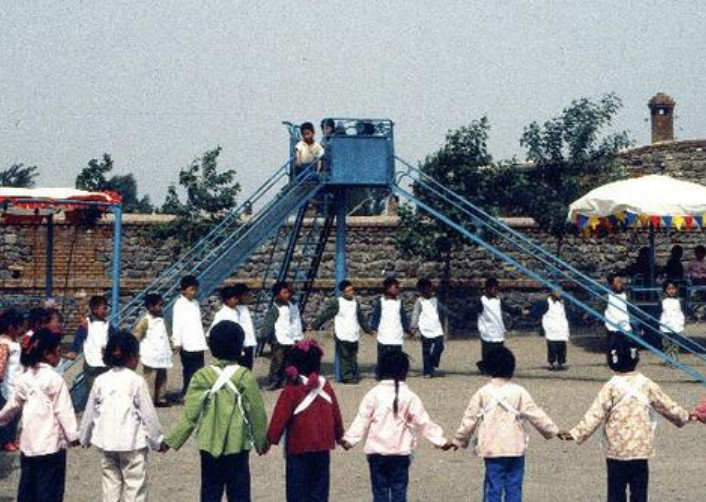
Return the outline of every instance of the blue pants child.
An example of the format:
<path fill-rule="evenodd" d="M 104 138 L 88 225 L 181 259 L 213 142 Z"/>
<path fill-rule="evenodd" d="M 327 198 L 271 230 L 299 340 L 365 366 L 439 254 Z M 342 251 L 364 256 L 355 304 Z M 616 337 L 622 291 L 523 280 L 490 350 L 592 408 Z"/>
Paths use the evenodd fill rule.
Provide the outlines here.
<path fill-rule="evenodd" d="M 389 455 L 369 454 L 368 458 L 373 496 L 373 502 L 407 502 L 407 491 L 409 476 L 409 469 L 411 460 L 409 455 Z"/>
<path fill-rule="evenodd" d="M 329 498 L 330 474 L 330 451 L 286 455 L 286 502 L 328 502 Z"/>
<path fill-rule="evenodd" d="M 524 470 L 524 457 L 498 457 L 498 458 L 485 458 L 486 472 L 484 486 L 484 502 L 522 502 L 522 490 Z"/>
<path fill-rule="evenodd" d="M 423 363 L 423 374 L 426 375 L 433 376 L 440 363 L 441 356 L 444 350 L 444 337 L 440 336 L 433 338 L 429 338 L 421 336 Z"/>

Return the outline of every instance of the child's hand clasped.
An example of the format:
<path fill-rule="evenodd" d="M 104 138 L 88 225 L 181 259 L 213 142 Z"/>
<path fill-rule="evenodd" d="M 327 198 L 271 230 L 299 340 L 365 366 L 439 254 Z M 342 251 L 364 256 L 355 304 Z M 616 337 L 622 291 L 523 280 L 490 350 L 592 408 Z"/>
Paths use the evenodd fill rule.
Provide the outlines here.
<path fill-rule="evenodd" d="M 557 438 L 563 441 L 574 441 L 574 437 L 573 436 L 570 432 L 566 431 L 561 431 L 557 434 Z"/>

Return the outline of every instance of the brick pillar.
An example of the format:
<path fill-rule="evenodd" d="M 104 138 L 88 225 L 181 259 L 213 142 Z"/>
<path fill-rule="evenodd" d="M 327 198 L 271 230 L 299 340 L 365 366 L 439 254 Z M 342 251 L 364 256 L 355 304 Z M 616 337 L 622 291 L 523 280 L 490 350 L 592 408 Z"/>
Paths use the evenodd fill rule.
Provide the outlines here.
<path fill-rule="evenodd" d="M 671 97 L 664 93 L 660 92 L 650 99 L 648 103 L 651 113 L 651 140 L 653 144 L 663 142 L 674 141 L 674 110 L 676 103 Z"/>

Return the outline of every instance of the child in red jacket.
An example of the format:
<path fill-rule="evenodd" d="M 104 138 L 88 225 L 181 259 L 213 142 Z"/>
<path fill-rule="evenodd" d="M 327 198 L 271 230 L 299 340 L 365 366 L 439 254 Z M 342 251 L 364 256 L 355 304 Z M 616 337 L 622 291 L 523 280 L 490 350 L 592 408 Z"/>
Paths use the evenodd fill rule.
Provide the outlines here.
<path fill-rule="evenodd" d="M 284 444 L 286 459 L 286 493 L 288 502 L 306 500 L 328 502 L 330 471 L 330 452 L 341 439 L 343 434 L 343 423 L 337 399 L 332 387 L 319 373 L 323 351 L 314 340 L 298 342 L 293 348 L 290 357 L 290 366 L 286 367 L 287 382 L 278 399 L 270 423 L 267 436 L 270 444 L 277 444 L 285 436 Z"/>

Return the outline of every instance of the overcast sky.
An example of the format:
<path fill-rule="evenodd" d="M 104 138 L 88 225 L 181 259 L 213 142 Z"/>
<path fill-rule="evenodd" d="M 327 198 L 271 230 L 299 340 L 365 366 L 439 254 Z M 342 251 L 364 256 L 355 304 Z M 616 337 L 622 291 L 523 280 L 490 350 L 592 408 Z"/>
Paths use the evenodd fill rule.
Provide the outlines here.
<path fill-rule="evenodd" d="M 389 117 L 396 122 L 397 153 L 410 160 L 418 160 L 442 145 L 446 131 L 486 114 L 492 123 L 490 149 L 496 159 L 524 155 L 517 142 L 526 123 L 556 116 L 572 99 L 616 92 L 625 102 L 615 127 L 628 130 L 640 145 L 649 141 L 647 100 L 658 91 L 668 92 L 677 102 L 677 134 L 680 139 L 706 137 L 706 8 L 703 1 L 422 1 L 249 2 L 231 1 L 0 0 L 0 169 L 17 162 L 40 166 L 42 186 L 70 185 L 86 162 L 107 152 L 114 157 L 117 173 L 134 172 L 141 190 L 161 204 L 168 184 L 191 159 L 217 145 L 223 146 L 221 166 L 236 169 L 246 196 L 287 158 L 287 136 L 281 120 L 319 120 L 325 116 Z"/>

